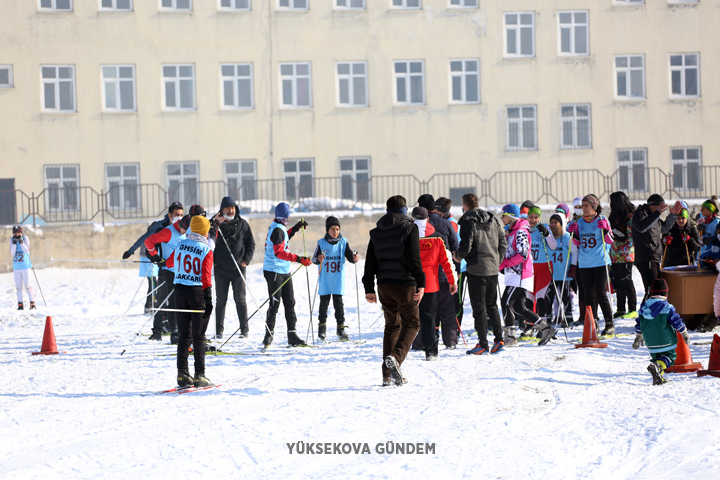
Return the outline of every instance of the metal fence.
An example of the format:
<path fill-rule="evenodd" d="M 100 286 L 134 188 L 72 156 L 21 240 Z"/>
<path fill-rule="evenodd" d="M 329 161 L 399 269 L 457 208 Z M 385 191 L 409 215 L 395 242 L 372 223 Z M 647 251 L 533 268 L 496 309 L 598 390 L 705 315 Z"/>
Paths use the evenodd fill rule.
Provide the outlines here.
<path fill-rule="evenodd" d="M 270 213 L 278 202 L 285 201 L 298 211 L 359 210 L 382 209 L 387 198 L 393 195 L 403 195 L 412 204 L 422 193 L 432 193 L 435 197 L 446 196 L 458 206 L 464 193 L 476 193 L 482 205 L 497 205 L 528 200 L 541 204 L 566 202 L 588 193 L 595 193 L 602 201 L 608 201 L 612 192 L 622 190 L 634 201 L 644 200 L 652 193 L 658 193 L 667 198 L 709 198 L 720 190 L 720 166 L 678 167 L 670 174 L 656 167 L 644 168 L 637 171 L 621 168 L 608 176 L 597 169 L 559 170 L 546 178 L 536 171 L 500 171 L 486 178 L 474 172 L 436 174 L 423 181 L 412 174 L 375 176 L 360 182 L 350 176 L 271 179 L 246 181 L 238 186 L 221 181 L 179 183 L 167 190 L 157 184 L 116 185 L 107 190 L 96 190 L 87 186 L 47 188 L 36 195 L 17 190 L 0 191 L 0 224 L 73 222 L 92 221 L 104 224 L 109 221 L 156 218 L 164 214 L 169 203 L 180 200 L 185 206 L 200 204 L 210 211 L 217 209 L 222 198 L 228 195 L 236 199 L 242 213 Z"/>

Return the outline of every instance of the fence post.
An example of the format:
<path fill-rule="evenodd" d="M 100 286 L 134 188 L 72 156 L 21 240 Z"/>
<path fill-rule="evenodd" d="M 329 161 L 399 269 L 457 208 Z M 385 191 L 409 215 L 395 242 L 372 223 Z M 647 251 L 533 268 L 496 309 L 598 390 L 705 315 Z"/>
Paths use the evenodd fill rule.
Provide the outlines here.
<path fill-rule="evenodd" d="M 32 196 L 28 199 L 29 203 L 29 209 L 31 213 L 33 220 L 33 226 L 35 229 L 36 225 L 35 215 L 36 213 L 35 204 L 36 200 L 34 194 L 34 192 L 32 192 Z"/>
<path fill-rule="evenodd" d="M 102 225 L 105 226 L 105 221 L 104 217 L 106 204 L 106 200 L 103 189 L 101 189 L 99 200 L 100 205 L 99 205 L 101 212 Z"/>

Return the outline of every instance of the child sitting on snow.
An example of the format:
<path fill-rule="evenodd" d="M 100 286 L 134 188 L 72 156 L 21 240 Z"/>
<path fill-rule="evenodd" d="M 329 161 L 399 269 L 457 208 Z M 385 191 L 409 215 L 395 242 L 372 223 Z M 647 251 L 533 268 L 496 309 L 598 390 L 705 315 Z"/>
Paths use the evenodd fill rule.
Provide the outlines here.
<path fill-rule="evenodd" d="M 690 343 L 687 328 L 673 306 L 667 302 L 668 287 L 665 279 L 656 279 L 651 286 L 650 296 L 643 304 L 640 309 L 635 328 L 636 338 L 632 348 L 637 349 L 644 342 L 650 353 L 652 361 L 647 368 L 653 378 L 653 385 L 660 385 L 667 382 L 663 374 L 666 369 L 674 364 L 677 356 L 675 351 L 677 344 L 677 337 L 676 332 L 681 334 L 686 343 Z"/>
<path fill-rule="evenodd" d="M 318 289 L 320 297 L 320 302 L 318 318 L 318 337 L 324 341 L 326 337 L 326 322 L 329 304 L 332 297 L 337 325 L 337 335 L 340 340 L 350 339 L 345 331 L 344 307 L 342 297 L 344 293 L 344 270 L 345 260 L 355 264 L 360 257 L 352 251 L 347 241 L 340 233 L 340 223 L 336 217 L 331 216 L 326 219 L 326 234 L 323 239 L 318 240 L 317 246 L 312 258 L 313 263 L 320 266 L 319 272 Z"/>

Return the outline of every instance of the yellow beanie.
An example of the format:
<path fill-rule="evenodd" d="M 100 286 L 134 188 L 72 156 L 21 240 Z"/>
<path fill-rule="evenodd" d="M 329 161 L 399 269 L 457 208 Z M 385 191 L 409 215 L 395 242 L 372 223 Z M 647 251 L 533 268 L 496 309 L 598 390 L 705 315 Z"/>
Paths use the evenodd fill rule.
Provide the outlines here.
<path fill-rule="evenodd" d="M 192 217 L 190 224 L 190 230 L 195 233 L 207 237 L 210 228 L 210 224 L 209 220 L 205 217 L 200 215 L 197 215 Z"/>

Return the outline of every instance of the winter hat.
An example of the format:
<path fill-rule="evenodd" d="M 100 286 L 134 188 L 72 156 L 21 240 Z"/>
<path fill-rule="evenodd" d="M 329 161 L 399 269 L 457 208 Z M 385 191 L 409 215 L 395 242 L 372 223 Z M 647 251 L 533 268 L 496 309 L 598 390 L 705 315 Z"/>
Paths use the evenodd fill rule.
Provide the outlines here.
<path fill-rule="evenodd" d="M 572 205 L 573 207 L 574 208 L 578 206 L 581 206 L 582 201 L 582 197 L 576 197 L 573 201 Z"/>
<path fill-rule="evenodd" d="M 552 214 L 549 220 L 551 221 L 554 219 L 559 223 L 562 225 L 563 225 L 563 215 L 560 213 L 556 213 Z"/>
<path fill-rule="evenodd" d="M 570 208 L 567 204 L 563 203 L 558 205 L 557 204 L 555 211 L 559 213 L 561 212 L 566 216 L 564 217 L 569 218 L 571 209 Z"/>
<path fill-rule="evenodd" d="M 427 209 L 423 207 L 415 207 L 412 211 L 412 215 L 411 215 L 413 219 L 422 220 L 423 220 L 427 219 L 429 214 Z"/>
<path fill-rule="evenodd" d="M 660 206 L 665 203 L 664 199 L 661 195 L 657 194 L 652 194 L 647 200 L 647 205 L 650 206 Z"/>
<path fill-rule="evenodd" d="M 178 227 L 184 229 L 184 230 L 188 230 L 189 226 L 190 226 L 191 218 L 195 218 L 188 215 L 186 215 L 180 219 L 177 223 Z"/>
<path fill-rule="evenodd" d="M 425 208 L 429 212 L 435 210 L 435 200 L 433 196 L 429 194 L 422 194 L 418 199 L 418 205 Z"/>
<path fill-rule="evenodd" d="M 689 214 L 687 209 L 683 208 L 679 214 L 677 215 L 680 217 L 689 218 Z"/>
<path fill-rule="evenodd" d="M 221 210 L 228 207 L 236 207 L 236 203 L 234 199 L 229 196 L 227 196 L 222 199 L 220 206 L 220 210 Z"/>
<path fill-rule="evenodd" d="M 210 223 L 208 219 L 204 216 L 200 215 L 196 215 L 191 218 L 190 223 L 190 230 L 194 233 L 198 234 L 202 236 L 207 237 L 208 233 L 210 229 Z"/>
<path fill-rule="evenodd" d="M 173 211 L 178 209 L 183 210 L 184 210 L 182 203 L 178 202 L 172 202 L 168 208 L 168 213 L 172 213 Z"/>
<path fill-rule="evenodd" d="M 537 206 L 533 205 L 535 206 L 530 207 L 528 211 L 528 215 L 532 214 L 536 215 L 541 216 L 542 212 L 541 208 Z"/>
<path fill-rule="evenodd" d="M 701 206 L 705 208 L 711 212 L 711 214 L 714 214 L 718 212 L 718 208 L 714 201 L 712 199 L 706 200 L 708 201 L 703 202 Z"/>
<path fill-rule="evenodd" d="M 206 212 L 204 208 L 200 205 L 191 205 L 189 212 L 189 214 L 191 217 L 199 215 L 202 216 L 206 216 Z"/>
<path fill-rule="evenodd" d="M 22 227 L 19 225 L 17 225 L 12 227 L 12 231 L 13 235 L 18 234 L 22 234 Z"/>
<path fill-rule="evenodd" d="M 513 219 L 516 220 L 520 218 L 520 208 L 515 204 L 506 204 L 502 209 L 502 216 L 508 216 Z"/>
<path fill-rule="evenodd" d="M 593 211 L 597 211 L 598 206 L 600 205 L 600 201 L 598 197 L 596 195 L 592 194 L 588 194 L 582 198 L 582 201 L 585 202 L 589 203 L 593 209 Z"/>
<path fill-rule="evenodd" d="M 448 199 L 444 197 L 441 197 L 435 200 L 435 210 L 439 212 L 444 214 L 449 213 L 450 207 L 452 204 L 452 200 Z"/>
<path fill-rule="evenodd" d="M 661 296 L 666 297 L 668 293 L 669 289 L 666 281 L 661 278 L 657 278 L 653 283 L 650 290 L 651 296 Z"/>
<path fill-rule="evenodd" d="M 400 195 L 396 195 L 389 198 L 386 202 L 386 208 L 388 212 L 398 211 L 403 208 L 406 208 L 407 204 L 406 203 L 406 199 Z"/>
<path fill-rule="evenodd" d="M 340 224 L 339 219 L 333 216 L 329 216 L 326 220 L 326 232 L 328 232 L 331 227 L 335 225 L 339 227 L 340 227 Z"/>
<path fill-rule="evenodd" d="M 680 201 L 682 208 L 689 211 L 690 210 L 689 207 L 688 203 L 685 201 Z"/>
<path fill-rule="evenodd" d="M 275 211 L 275 218 L 283 219 L 285 218 L 289 218 L 290 214 L 290 208 L 288 204 L 284 202 L 281 202 L 276 206 Z"/>
<path fill-rule="evenodd" d="M 533 202 L 529 200 L 526 200 L 526 201 L 522 203 L 519 210 L 520 212 L 520 217 L 525 218 L 526 218 L 530 208 L 534 206 L 535 206 Z"/>

